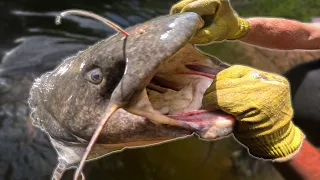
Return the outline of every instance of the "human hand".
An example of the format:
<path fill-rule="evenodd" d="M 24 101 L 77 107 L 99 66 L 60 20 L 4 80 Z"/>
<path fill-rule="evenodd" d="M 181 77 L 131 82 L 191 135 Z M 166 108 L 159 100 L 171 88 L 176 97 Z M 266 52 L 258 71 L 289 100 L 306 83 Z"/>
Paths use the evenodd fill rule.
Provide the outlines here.
<path fill-rule="evenodd" d="M 229 0 L 183 0 L 171 7 L 170 14 L 189 12 L 194 12 L 200 15 L 204 20 L 206 24 L 203 28 L 198 31 L 191 41 L 191 43 L 196 44 L 206 44 L 215 41 L 230 40 L 234 40 L 242 37 L 248 32 L 250 27 L 249 22 L 239 17 L 235 12 L 230 5 Z"/>
<path fill-rule="evenodd" d="M 253 156 L 278 161 L 288 160 L 296 154 L 301 146 L 304 138 L 304 135 L 300 129 L 294 125 L 291 120 L 293 116 L 293 110 L 291 104 L 289 82 L 282 76 L 239 65 L 235 65 L 218 73 L 211 86 L 205 92 L 202 104 L 202 109 L 213 110 L 221 110 L 236 117 L 237 121 L 233 133 L 236 139 L 246 146 Z"/>

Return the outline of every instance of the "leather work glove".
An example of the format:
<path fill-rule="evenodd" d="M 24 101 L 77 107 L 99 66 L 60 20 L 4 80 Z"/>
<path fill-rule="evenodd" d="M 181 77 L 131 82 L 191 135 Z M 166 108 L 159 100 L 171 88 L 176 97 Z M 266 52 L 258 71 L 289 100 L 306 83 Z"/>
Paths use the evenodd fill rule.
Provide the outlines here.
<path fill-rule="evenodd" d="M 293 110 L 291 104 L 290 90 L 288 81 L 282 76 L 257 70 L 246 66 L 235 65 L 218 73 L 211 86 L 206 91 L 202 103 L 203 109 L 212 110 L 221 110 L 234 116 L 237 120 L 233 133 L 236 139 L 248 148 L 251 155 L 265 159 L 271 159 L 279 162 L 288 160 L 295 156 L 299 151 L 305 137 L 303 133 L 291 120 L 293 116 Z"/>
<path fill-rule="evenodd" d="M 230 40 L 234 40 L 242 37 L 248 32 L 250 27 L 249 22 L 239 17 L 235 12 L 230 5 L 229 0 L 183 0 L 171 7 L 170 14 L 189 12 L 195 12 L 203 18 L 206 23 L 205 27 L 199 30 L 191 41 L 191 43 L 196 44 L 206 44 L 215 41 Z"/>

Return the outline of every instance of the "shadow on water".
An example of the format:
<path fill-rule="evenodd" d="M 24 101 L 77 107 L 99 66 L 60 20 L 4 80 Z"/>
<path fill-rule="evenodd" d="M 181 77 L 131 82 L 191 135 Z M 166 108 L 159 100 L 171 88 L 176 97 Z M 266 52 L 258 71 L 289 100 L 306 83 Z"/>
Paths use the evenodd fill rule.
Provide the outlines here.
<path fill-rule="evenodd" d="M 85 1 L 78 0 L 58 1 L 22 0 L 0 2 L 0 35 L 1 39 L 0 54 L 1 58 L 0 77 L 0 179 L 9 180 L 38 180 L 49 179 L 56 163 L 56 154 L 44 133 L 32 126 L 27 101 L 29 90 L 34 78 L 47 71 L 52 69 L 63 59 L 114 33 L 112 29 L 97 21 L 86 18 L 71 16 L 63 18 L 61 26 L 55 26 L 54 17 L 63 10 L 73 8 L 89 10 L 106 17 L 114 21 L 124 28 L 144 21 L 162 14 L 166 14 L 171 5 L 177 1 L 130 0 L 107 0 L 101 1 L 97 0 Z M 88 163 L 85 169 L 87 179 L 115 179 L 119 180 L 126 179 L 149 180 L 210 179 L 264 179 L 277 178 L 279 175 L 273 171 L 272 167 L 261 162 L 254 161 L 249 158 L 239 159 L 242 147 L 234 143 L 232 138 L 225 139 L 217 142 L 211 150 L 208 142 L 200 141 L 195 137 L 143 149 L 126 150 L 104 158 L 98 161 Z M 74 172 L 70 171 L 65 174 L 64 179 L 71 179 Z M 211 155 L 207 157 L 209 150 Z M 257 172 L 269 172 L 263 174 Z"/>

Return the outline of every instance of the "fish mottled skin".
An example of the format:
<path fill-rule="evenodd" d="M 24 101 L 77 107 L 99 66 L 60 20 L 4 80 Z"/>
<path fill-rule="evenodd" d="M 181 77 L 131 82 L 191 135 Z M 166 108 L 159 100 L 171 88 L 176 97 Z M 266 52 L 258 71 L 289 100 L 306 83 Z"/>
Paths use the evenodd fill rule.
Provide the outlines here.
<path fill-rule="evenodd" d="M 31 114 L 35 125 L 46 131 L 59 154 L 60 159 L 67 159 L 68 164 L 76 163 L 84 152 L 86 146 L 97 126 L 110 101 L 120 103 L 129 104 L 135 102 L 135 98 L 148 84 L 163 61 L 171 57 L 189 41 L 201 23 L 199 16 L 194 13 L 186 13 L 181 15 L 163 16 L 149 21 L 141 25 L 137 25 L 126 30 L 130 35 L 125 41 L 122 35 L 118 34 L 100 42 L 79 53 L 75 56 L 65 60 L 56 68 L 37 79 L 31 89 L 29 104 L 33 110 Z M 120 108 L 115 112 L 99 137 L 97 144 L 119 144 L 115 148 L 123 147 L 125 143 L 136 142 L 140 145 L 149 141 L 155 142 L 190 135 L 192 132 L 176 127 L 169 127 L 162 125 L 155 125 L 145 118 L 131 114 Z M 96 84 L 88 80 L 91 71 L 100 71 L 103 78 L 102 83 Z M 101 152 L 98 156 L 108 152 L 107 148 L 103 148 L 105 152 Z"/>

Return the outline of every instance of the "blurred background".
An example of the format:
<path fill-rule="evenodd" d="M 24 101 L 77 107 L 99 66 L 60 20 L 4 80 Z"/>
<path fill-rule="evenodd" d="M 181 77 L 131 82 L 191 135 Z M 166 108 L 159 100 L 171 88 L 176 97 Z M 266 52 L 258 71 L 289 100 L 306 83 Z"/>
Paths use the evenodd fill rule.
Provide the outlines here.
<path fill-rule="evenodd" d="M 27 101 L 29 94 L 29 89 L 34 79 L 43 73 L 52 69 L 63 59 L 113 34 L 114 30 L 99 22 L 92 19 L 75 16 L 68 16 L 62 20 L 62 24 L 58 27 L 54 22 L 55 16 L 61 11 L 72 8 L 89 10 L 108 18 L 121 26 L 126 27 L 140 23 L 157 16 L 167 14 L 171 6 L 178 1 L 170 0 L 69 0 L 65 1 L 59 0 L 50 1 L 34 0 L 0 0 L 0 128 L 0 180 L 43 180 L 50 179 L 57 157 L 55 152 L 44 133 L 33 126 L 29 117 L 29 108 Z M 141 149 L 126 150 L 87 164 L 84 171 L 88 180 L 94 179 L 121 180 L 196 180 L 236 179 L 282 180 L 281 175 L 274 169 L 270 163 L 256 160 L 250 157 L 245 149 L 237 143 L 232 137 L 217 141 L 211 146 L 209 142 L 199 140 L 195 137 Z M 237 42 L 223 42 L 200 48 L 203 50 L 230 64 L 246 64 L 264 70 L 279 73 L 284 73 L 294 66 L 320 57 L 320 51 L 277 51 L 260 48 Z M 306 22 L 317 21 L 316 17 L 320 17 L 320 0 L 231 0 L 232 7 L 243 17 L 258 16 L 281 17 L 299 20 Z M 65 174 L 64 179 L 72 179 L 73 171 L 71 170 Z"/>

